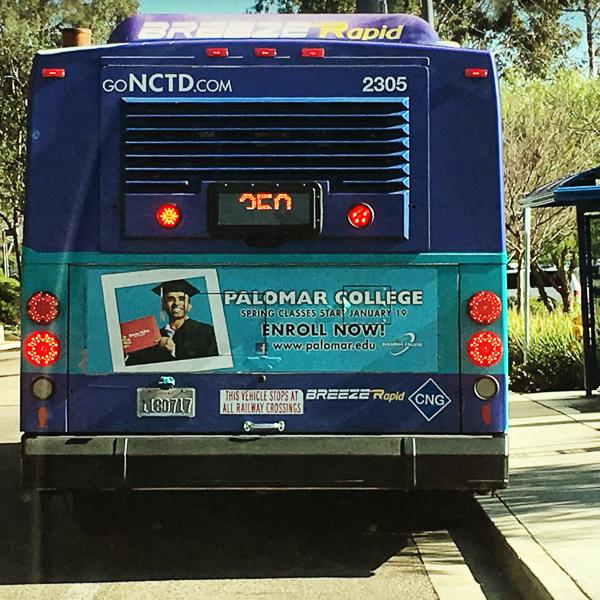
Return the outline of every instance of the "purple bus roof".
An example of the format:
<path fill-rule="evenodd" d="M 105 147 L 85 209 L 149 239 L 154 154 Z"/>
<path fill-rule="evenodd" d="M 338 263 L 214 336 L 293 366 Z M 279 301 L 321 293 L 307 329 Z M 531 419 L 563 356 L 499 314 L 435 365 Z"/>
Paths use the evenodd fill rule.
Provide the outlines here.
<path fill-rule="evenodd" d="M 126 19 L 116 27 L 109 41 L 113 43 L 179 39 L 256 39 L 339 40 L 412 44 L 435 45 L 440 42 L 438 35 L 426 21 L 414 15 L 396 14 L 254 14 L 228 15 L 160 14 L 139 14 Z"/>

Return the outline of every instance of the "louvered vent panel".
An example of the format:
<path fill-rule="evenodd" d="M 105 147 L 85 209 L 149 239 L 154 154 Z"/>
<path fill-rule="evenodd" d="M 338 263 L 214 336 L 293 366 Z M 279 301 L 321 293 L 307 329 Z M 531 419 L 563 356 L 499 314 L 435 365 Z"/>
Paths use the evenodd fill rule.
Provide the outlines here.
<path fill-rule="evenodd" d="M 125 193 L 172 193 L 197 191 L 202 181 L 329 180 L 331 192 L 396 193 L 409 189 L 409 98 L 398 98 L 391 102 L 283 102 L 171 103 L 125 103 L 123 123 L 123 180 Z"/>

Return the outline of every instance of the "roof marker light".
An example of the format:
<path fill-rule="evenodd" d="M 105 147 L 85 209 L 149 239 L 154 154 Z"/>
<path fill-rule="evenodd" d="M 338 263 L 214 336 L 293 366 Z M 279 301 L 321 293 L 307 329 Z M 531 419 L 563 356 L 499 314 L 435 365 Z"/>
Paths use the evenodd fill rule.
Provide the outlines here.
<path fill-rule="evenodd" d="M 273 58 L 277 56 L 277 50 L 274 48 L 266 48 L 260 47 L 262 48 L 254 48 L 254 55 L 258 57 Z"/>
<path fill-rule="evenodd" d="M 42 78 L 65 78 L 65 68 L 42 68 Z"/>
<path fill-rule="evenodd" d="M 348 221 L 354 228 L 362 229 L 370 225 L 374 219 L 374 211 L 368 204 L 360 203 L 351 207 L 348 212 Z"/>
<path fill-rule="evenodd" d="M 155 218 L 160 226 L 167 229 L 171 229 L 177 226 L 181 219 L 181 212 L 177 205 L 170 203 L 159 206 L 155 214 Z"/>
<path fill-rule="evenodd" d="M 205 49 L 205 53 L 207 57 L 229 57 L 229 52 L 228 48 L 222 47 L 213 47 Z"/>
<path fill-rule="evenodd" d="M 483 68 L 466 68 L 464 71 L 464 76 L 467 78 L 488 78 L 488 70 Z"/>
<path fill-rule="evenodd" d="M 325 58 L 325 48 L 302 48 L 301 53 L 302 58 Z"/>

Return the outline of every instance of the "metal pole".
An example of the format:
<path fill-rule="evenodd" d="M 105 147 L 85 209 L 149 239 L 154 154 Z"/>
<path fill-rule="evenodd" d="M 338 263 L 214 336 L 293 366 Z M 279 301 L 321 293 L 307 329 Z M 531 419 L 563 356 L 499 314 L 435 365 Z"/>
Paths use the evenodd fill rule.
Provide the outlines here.
<path fill-rule="evenodd" d="M 371 13 L 388 13 L 387 4 L 387 0 L 357 0 L 356 7 L 356 13 L 362 13 L 366 14 Z"/>
<path fill-rule="evenodd" d="M 422 18 L 428 22 L 433 28 L 434 25 L 434 11 L 433 0 L 421 0 L 421 14 Z"/>
<path fill-rule="evenodd" d="M 524 336 L 523 357 L 524 365 L 528 361 L 528 351 L 530 339 L 530 272 L 531 250 L 531 210 L 529 207 L 524 209 L 523 215 L 524 219 L 524 241 L 525 245 L 524 260 L 524 284 L 522 287 L 524 294 L 522 304 L 524 315 Z"/>
<path fill-rule="evenodd" d="M 589 226 L 589 221 L 582 209 L 577 208 L 578 244 L 580 267 L 582 324 L 583 328 L 584 366 L 584 386 L 586 393 L 586 397 L 592 397 L 592 391 L 596 385 L 597 379 L 597 365 L 594 315 L 593 310 L 592 284 L 593 276 L 592 272 L 591 241 Z"/>

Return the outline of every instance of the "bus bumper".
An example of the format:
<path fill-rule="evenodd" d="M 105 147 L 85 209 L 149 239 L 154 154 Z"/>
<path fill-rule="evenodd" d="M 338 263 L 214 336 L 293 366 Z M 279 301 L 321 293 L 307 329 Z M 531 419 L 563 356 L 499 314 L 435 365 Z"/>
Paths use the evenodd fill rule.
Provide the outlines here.
<path fill-rule="evenodd" d="M 506 487 L 508 479 L 508 441 L 506 435 L 489 436 L 435 435 L 366 435 L 186 436 L 49 436 L 25 434 L 21 440 L 24 488 L 44 490 L 223 489 L 389 489 L 408 490 L 419 489 L 488 491 Z"/>

